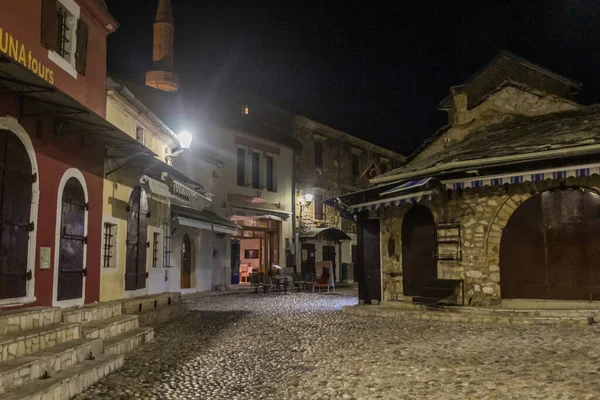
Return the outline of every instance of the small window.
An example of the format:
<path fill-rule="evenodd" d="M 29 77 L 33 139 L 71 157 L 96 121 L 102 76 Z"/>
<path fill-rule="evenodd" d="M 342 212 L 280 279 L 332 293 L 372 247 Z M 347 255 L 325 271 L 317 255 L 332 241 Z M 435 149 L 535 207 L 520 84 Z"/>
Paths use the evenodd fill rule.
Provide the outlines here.
<path fill-rule="evenodd" d="M 242 115 L 249 115 L 249 107 L 248 105 L 244 105 L 243 107 L 242 105 L 242 111 L 241 109 Z"/>
<path fill-rule="evenodd" d="M 152 259 L 152 267 L 156 268 L 160 266 L 159 263 L 159 254 L 160 238 L 160 234 L 155 232 L 153 235 L 152 254 L 153 252 Z"/>
<path fill-rule="evenodd" d="M 317 194 L 314 197 L 314 219 L 320 221 L 324 220 L 324 212 L 323 199 L 323 195 Z"/>
<path fill-rule="evenodd" d="M 319 141 L 316 141 L 314 145 L 314 164 L 316 168 L 323 168 L 323 143 Z"/>
<path fill-rule="evenodd" d="M 276 190 L 275 186 L 274 171 L 274 158 L 270 156 L 266 156 L 266 170 L 267 178 L 266 176 L 267 189 L 268 191 L 275 192 Z"/>
<path fill-rule="evenodd" d="M 252 153 L 252 187 L 256 189 L 260 189 L 260 154 L 256 152 Z"/>
<path fill-rule="evenodd" d="M 391 236 L 388 241 L 388 255 L 390 258 L 396 256 L 396 241 L 394 236 Z"/>
<path fill-rule="evenodd" d="M 383 174 L 387 172 L 388 172 L 389 168 L 389 163 L 384 161 L 385 162 L 380 162 L 380 173 Z"/>
<path fill-rule="evenodd" d="M 67 61 L 71 62 L 73 53 L 72 44 L 72 35 L 74 27 L 74 17 L 62 4 L 58 3 L 58 8 L 57 12 L 58 18 L 58 54 Z"/>
<path fill-rule="evenodd" d="M 145 133 L 143 128 L 139 126 L 136 126 L 136 140 L 141 143 L 144 144 L 144 137 Z"/>
<path fill-rule="evenodd" d="M 104 226 L 103 259 L 103 268 L 116 268 L 116 260 L 115 251 L 117 236 L 117 225 L 110 223 L 105 223 Z"/>
<path fill-rule="evenodd" d="M 246 153 L 245 149 L 239 148 L 238 147 L 237 154 L 237 182 L 239 186 L 245 186 L 245 161 Z"/>
<path fill-rule="evenodd" d="M 360 159 L 359 154 L 355 153 L 353 153 L 352 156 L 352 173 L 353 177 L 358 178 L 360 173 Z"/>
<path fill-rule="evenodd" d="M 163 267 L 168 268 L 172 267 L 170 261 L 170 254 L 172 253 L 171 248 L 171 232 L 168 222 L 163 228 Z"/>

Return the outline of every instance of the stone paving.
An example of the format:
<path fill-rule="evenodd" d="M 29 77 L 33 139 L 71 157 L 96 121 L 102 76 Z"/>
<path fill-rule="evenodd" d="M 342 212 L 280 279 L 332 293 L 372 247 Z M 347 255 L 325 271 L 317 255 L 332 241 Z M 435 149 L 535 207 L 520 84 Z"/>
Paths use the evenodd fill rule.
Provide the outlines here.
<path fill-rule="evenodd" d="M 340 312 L 342 306 L 355 304 L 357 298 L 343 295 L 309 294 L 278 295 L 231 294 L 204 299 L 193 307 L 194 311 L 181 320 L 157 328 L 155 341 L 127 355 L 125 366 L 86 391 L 75 399 L 278 399 L 596 399 L 600 399 L 600 333 L 590 326 L 535 326 L 473 325 L 404 319 L 367 318 L 344 315 Z"/>

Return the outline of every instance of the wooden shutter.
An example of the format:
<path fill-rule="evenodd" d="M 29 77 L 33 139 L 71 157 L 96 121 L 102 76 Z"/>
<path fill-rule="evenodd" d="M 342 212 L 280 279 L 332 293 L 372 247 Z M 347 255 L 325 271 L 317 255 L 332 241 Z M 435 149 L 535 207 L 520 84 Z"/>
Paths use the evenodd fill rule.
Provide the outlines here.
<path fill-rule="evenodd" d="M 81 74 L 85 75 L 87 62 L 88 34 L 89 30 L 88 26 L 85 22 L 80 19 L 78 22 L 77 37 L 77 49 L 75 57 L 76 57 L 76 70 Z"/>
<path fill-rule="evenodd" d="M 54 51 L 58 51 L 59 36 L 58 25 L 57 0 L 42 0 L 41 27 L 41 41 L 42 45 Z"/>
<path fill-rule="evenodd" d="M 125 283 L 125 290 L 135 290 L 137 287 L 137 265 L 139 242 L 139 220 L 141 187 L 135 187 L 131 195 L 128 205 L 127 239 Z"/>
<path fill-rule="evenodd" d="M 148 230 L 148 225 L 149 207 L 146 193 L 144 189 L 140 188 L 139 216 L 138 233 L 139 246 L 138 250 L 137 269 L 137 273 L 136 286 L 138 290 L 146 287 L 147 273 L 147 266 Z"/>

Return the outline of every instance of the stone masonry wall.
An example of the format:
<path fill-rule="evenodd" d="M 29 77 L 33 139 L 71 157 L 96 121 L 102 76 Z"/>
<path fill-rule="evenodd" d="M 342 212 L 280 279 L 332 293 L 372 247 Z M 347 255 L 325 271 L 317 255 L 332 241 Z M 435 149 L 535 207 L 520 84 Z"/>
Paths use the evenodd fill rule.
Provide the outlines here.
<path fill-rule="evenodd" d="M 460 194 L 454 190 L 449 200 L 445 192 L 434 191 L 431 202 L 422 204 L 429 208 L 433 215 L 436 223 L 460 222 L 462 257 L 461 261 L 446 261 L 438 260 L 438 277 L 444 279 L 465 279 L 465 301 L 475 306 L 486 306 L 499 303 L 501 299 L 499 255 L 502 232 L 513 212 L 524 202 L 537 193 L 560 187 L 564 181 L 548 179 L 541 182 L 525 182 L 521 184 L 500 187 L 466 188 Z M 397 300 L 402 299 L 402 246 L 401 231 L 403 219 L 412 205 L 383 209 L 381 224 L 381 245 L 384 301 Z M 600 175 L 578 178 L 570 177 L 565 181 L 567 187 L 582 187 L 600 190 Z M 388 246 L 391 236 L 395 245 L 395 256 L 390 257 Z"/>

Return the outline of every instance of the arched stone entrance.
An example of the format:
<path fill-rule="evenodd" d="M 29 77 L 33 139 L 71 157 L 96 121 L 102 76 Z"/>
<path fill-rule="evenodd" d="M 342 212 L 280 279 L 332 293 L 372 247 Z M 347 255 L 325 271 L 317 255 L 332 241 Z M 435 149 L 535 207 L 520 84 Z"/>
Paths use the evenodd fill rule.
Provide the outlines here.
<path fill-rule="evenodd" d="M 499 255 L 501 294 L 503 298 L 520 298 L 578 300 L 594 300 L 600 298 L 600 195 L 585 189 L 566 189 L 548 191 L 534 195 L 519 206 L 508 220 L 501 237 Z"/>
<path fill-rule="evenodd" d="M 429 286 L 431 281 L 437 278 L 437 264 L 435 256 L 436 248 L 436 241 L 435 224 L 433 216 L 427 207 L 420 205 L 415 205 L 412 209 L 407 212 L 402 223 L 402 258 L 403 280 L 403 293 L 407 296 L 422 296 L 423 287 Z"/>

